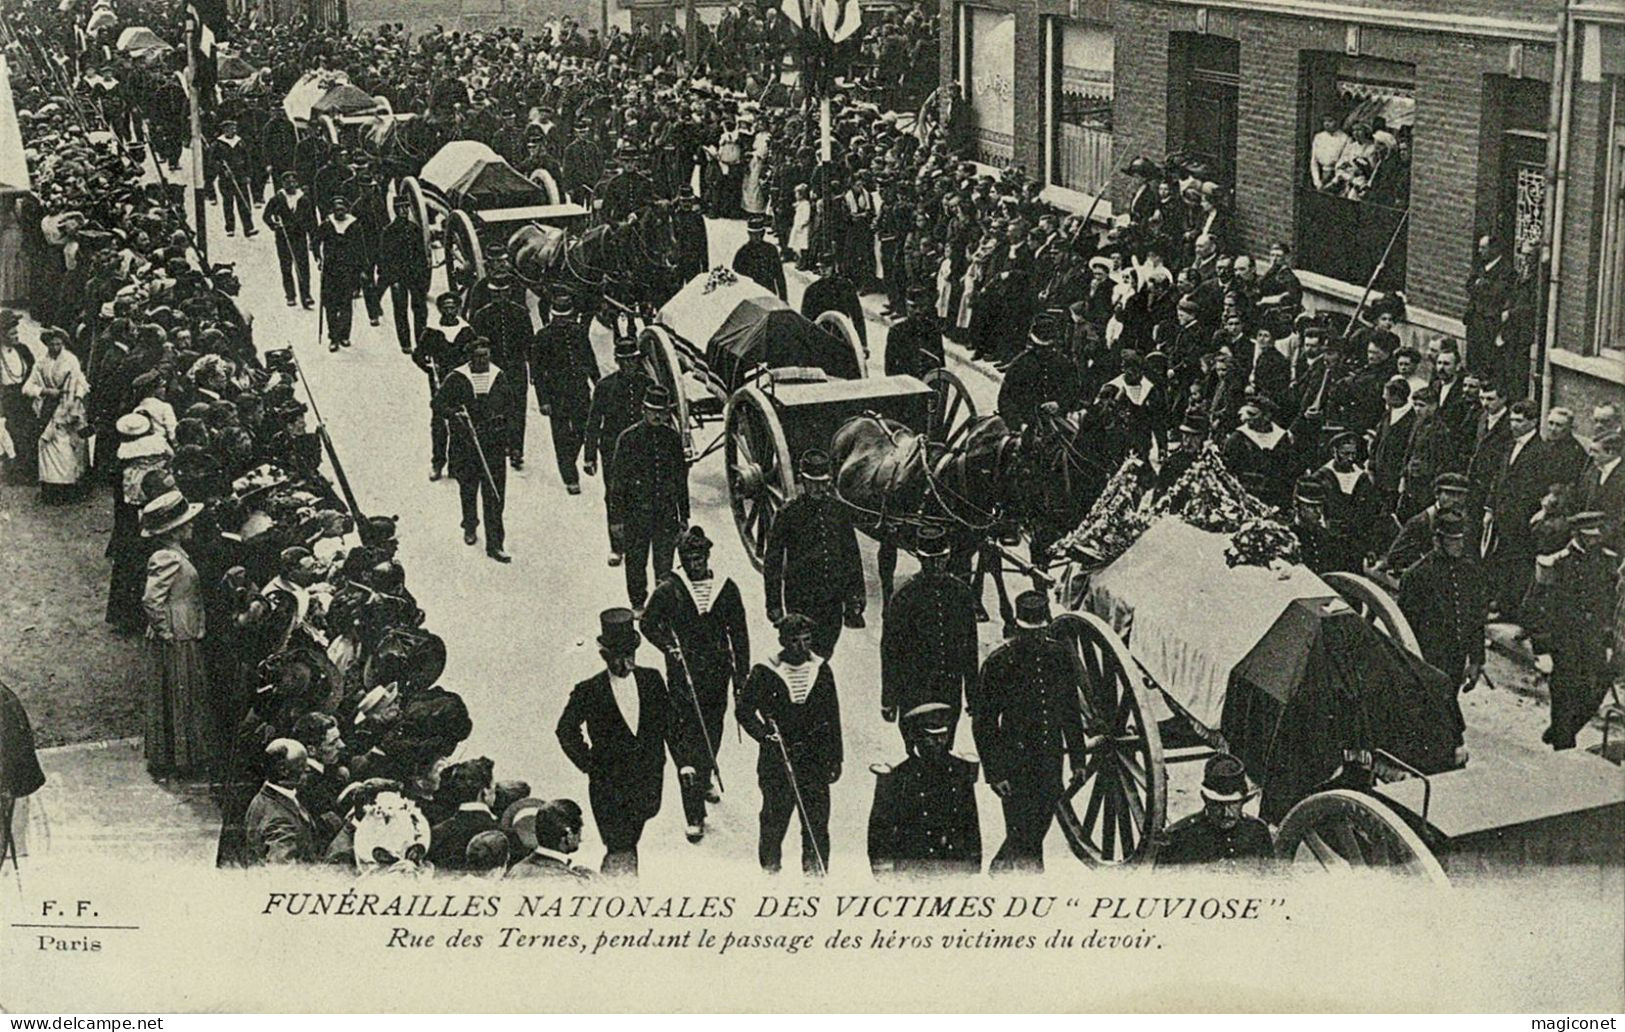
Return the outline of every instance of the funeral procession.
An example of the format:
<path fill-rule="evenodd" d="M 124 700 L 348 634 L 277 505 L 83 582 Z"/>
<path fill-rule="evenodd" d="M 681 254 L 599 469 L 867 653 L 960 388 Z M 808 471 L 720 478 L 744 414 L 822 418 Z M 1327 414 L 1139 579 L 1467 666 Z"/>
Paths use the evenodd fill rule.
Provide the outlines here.
<path fill-rule="evenodd" d="M 728 867 L 800 880 L 1085 876 L 1102 867 L 1320 877 L 1358 867 L 1441 885 L 1550 867 L 1625 869 L 1625 6 L 1569 0 L 1208 3 L 1197 0 L 609 0 L 556 4 L 365 0 L 0 0 L 0 873 L 29 874 L 88 851 L 175 866 L 590 883 Z"/>

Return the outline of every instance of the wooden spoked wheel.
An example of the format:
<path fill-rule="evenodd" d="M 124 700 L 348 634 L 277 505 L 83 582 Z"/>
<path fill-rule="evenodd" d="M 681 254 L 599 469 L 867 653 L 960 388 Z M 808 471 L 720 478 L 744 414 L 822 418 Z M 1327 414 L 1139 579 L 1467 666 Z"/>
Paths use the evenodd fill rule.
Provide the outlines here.
<path fill-rule="evenodd" d="M 448 287 L 466 299 L 471 289 L 485 274 L 485 257 L 472 217 L 466 212 L 459 210 L 449 212 L 445 221 L 445 240 Z"/>
<path fill-rule="evenodd" d="M 787 440 L 773 402 L 757 387 L 745 387 L 731 395 L 725 411 L 725 454 L 730 503 L 746 553 L 758 570 L 762 568 L 769 532 L 780 511 L 796 493 L 797 484 Z"/>
<path fill-rule="evenodd" d="M 563 195 L 556 181 L 550 171 L 544 168 L 537 168 L 531 177 L 533 181 L 543 188 L 547 195 L 549 204 L 554 205 L 562 203 Z"/>
<path fill-rule="evenodd" d="M 1387 805 L 1375 797 L 1347 789 L 1334 789 L 1310 795 L 1292 808 L 1283 820 L 1274 844 L 1277 856 L 1303 868 L 1345 872 L 1363 868 L 1381 868 L 1396 874 L 1444 884 L 1449 882 L 1440 863 L 1413 829 Z"/>
<path fill-rule="evenodd" d="M 934 398 L 927 428 L 927 438 L 951 451 L 961 441 L 978 415 L 975 404 L 963 383 L 956 375 L 942 368 L 928 370 L 922 381 L 933 390 Z"/>
<path fill-rule="evenodd" d="M 818 315 L 814 320 L 815 325 L 844 343 L 852 352 L 856 370 L 856 378 L 867 377 L 867 352 L 854 324 L 846 314 L 831 309 Z"/>
<path fill-rule="evenodd" d="M 693 428 L 691 424 L 688 400 L 684 391 L 681 362 L 675 341 L 664 327 L 655 325 L 644 328 L 638 338 L 645 370 L 653 382 L 665 386 L 673 400 L 673 422 L 682 436 L 686 455 L 692 460 L 694 453 Z"/>
<path fill-rule="evenodd" d="M 405 198 L 409 206 L 410 217 L 420 231 L 431 274 L 436 266 L 444 262 L 444 252 L 437 256 L 430 223 L 429 208 L 420 182 L 414 177 L 408 176 L 401 179 L 395 189 L 396 196 Z"/>
<path fill-rule="evenodd" d="M 1066 646 L 1076 666 L 1081 713 L 1088 747 L 1084 770 L 1074 770 L 1057 812 L 1064 833 L 1076 856 L 1090 865 L 1123 865 L 1150 861 L 1166 817 L 1167 781 L 1160 735 L 1151 708 L 1150 695 L 1137 666 L 1118 636 L 1101 618 L 1089 613 L 1066 613 L 1052 623 L 1051 636 Z"/>
<path fill-rule="evenodd" d="M 1330 572 L 1322 575 L 1322 579 L 1331 587 L 1365 620 L 1414 655 L 1421 656 L 1419 643 L 1407 619 L 1391 595 L 1380 586 L 1364 576 L 1345 572 Z"/>

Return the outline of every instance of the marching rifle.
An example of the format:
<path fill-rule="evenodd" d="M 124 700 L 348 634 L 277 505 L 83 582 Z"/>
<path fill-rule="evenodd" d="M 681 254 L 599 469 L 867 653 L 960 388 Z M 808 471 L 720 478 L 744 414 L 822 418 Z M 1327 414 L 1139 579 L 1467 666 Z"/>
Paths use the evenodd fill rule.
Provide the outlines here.
<path fill-rule="evenodd" d="M 467 428 L 479 459 L 486 482 L 499 505 L 505 504 L 503 496 L 497 485 L 470 414 L 465 406 L 458 406 L 457 413 L 462 419 Z"/>
<path fill-rule="evenodd" d="M 709 738 L 709 730 L 697 697 L 697 688 L 679 639 L 674 629 L 669 652 L 676 657 L 681 668 L 688 687 L 688 694 L 693 707 L 706 748 L 712 771 L 716 777 L 719 793 L 725 794 L 725 789 L 716 755 Z"/>
<path fill-rule="evenodd" d="M 800 788 L 796 772 L 785 742 L 776 720 L 767 716 L 766 721 L 772 738 L 776 742 L 785 771 L 786 776 L 792 790 L 795 805 L 807 843 L 812 847 L 817 864 L 817 869 L 820 876 L 827 876 L 827 863 L 817 843 Z"/>
<path fill-rule="evenodd" d="M 360 507 L 319 409 L 310 384 L 299 362 L 295 349 L 289 347 L 288 351 L 300 380 L 304 385 L 311 411 L 317 422 L 317 432 L 332 465 L 334 473 L 352 517 L 358 527 L 365 522 L 365 517 Z"/>

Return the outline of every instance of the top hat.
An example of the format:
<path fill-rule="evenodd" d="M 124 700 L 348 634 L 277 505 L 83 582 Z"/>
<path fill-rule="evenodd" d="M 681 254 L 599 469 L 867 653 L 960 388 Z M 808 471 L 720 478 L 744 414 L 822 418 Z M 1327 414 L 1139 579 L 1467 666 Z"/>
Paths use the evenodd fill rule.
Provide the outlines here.
<path fill-rule="evenodd" d="M 670 409 L 672 405 L 671 393 L 663 384 L 653 383 L 646 389 L 643 399 L 643 407 L 664 411 Z"/>
<path fill-rule="evenodd" d="M 631 336 L 621 336 L 616 338 L 614 346 L 614 356 L 616 360 L 636 359 L 640 357 L 641 352 L 636 338 Z"/>
<path fill-rule="evenodd" d="M 927 524 L 918 528 L 915 535 L 915 553 L 917 557 L 942 556 L 949 554 L 950 550 L 947 533 L 941 526 L 934 524 Z"/>
<path fill-rule="evenodd" d="M 636 651 L 642 641 L 642 637 L 635 627 L 635 616 L 632 610 L 624 607 L 614 607 L 600 612 L 601 632 L 597 639 L 598 644 L 605 650 L 618 655 L 626 655 Z"/>
<path fill-rule="evenodd" d="M 802 452 L 799 471 L 802 480 L 829 480 L 831 475 L 832 461 L 828 453 L 820 449 L 815 448 Z"/>
<path fill-rule="evenodd" d="M 1219 753 L 1208 759 L 1204 768 L 1201 792 L 1204 799 L 1214 802 L 1240 802 L 1246 799 L 1250 793 L 1244 763 L 1228 753 Z"/>
<path fill-rule="evenodd" d="M 708 552 L 713 547 L 713 543 L 706 534 L 701 526 L 696 524 L 690 526 L 677 543 L 678 552 Z"/>
<path fill-rule="evenodd" d="M 155 498 L 144 506 L 140 513 L 140 533 L 142 537 L 149 538 L 177 529 L 196 517 L 203 509 L 202 504 L 189 502 L 179 490 L 171 490 Z"/>
<path fill-rule="evenodd" d="M 1041 591 L 1029 590 L 1021 593 L 1015 600 L 1015 614 L 1017 626 L 1032 629 L 1040 629 L 1047 628 L 1050 622 L 1050 611 L 1048 597 Z"/>

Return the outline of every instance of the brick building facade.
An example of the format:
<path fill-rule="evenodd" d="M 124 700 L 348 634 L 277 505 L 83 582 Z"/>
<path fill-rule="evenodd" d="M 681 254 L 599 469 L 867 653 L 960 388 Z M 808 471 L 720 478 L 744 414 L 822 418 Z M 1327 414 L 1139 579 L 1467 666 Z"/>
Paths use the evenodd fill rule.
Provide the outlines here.
<path fill-rule="evenodd" d="M 1582 407 L 1582 425 L 1593 401 L 1625 392 L 1625 0 L 1255 0 L 944 0 L 943 76 L 964 83 L 982 162 L 1019 164 L 1048 183 L 1047 196 L 1066 207 L 1106 216 L 1125 207 L 1137 183 L 1113 171 L 1135 155 L 1195 154 L 1234 195 L 1234 233 L 1237 249 L 1261 255 L 1277 240 L 1294 244 L 1311 306 L 1351 310 L 1380 262 L 1379 288 L 1403 289 L 1409 301 L 1413 336 L 1461 336 L 1476 239 L 1492 233 L 1508 264 L 1529 268 L 1531 305 L 1542 317 L 1523 334 L 1530 391 L 1544 400 Z M 1396 161 L 1361 203 L 1317 192 L 1310 180 L 1311 141 L 1325 114 L 1370 124 L 1410 149 L 1409 170 Z M 1556 284 L 1553 321 L 1534 297 L 1548 281 Z M 1557 248 L 1556 275 L 1540 258 Z"/>

